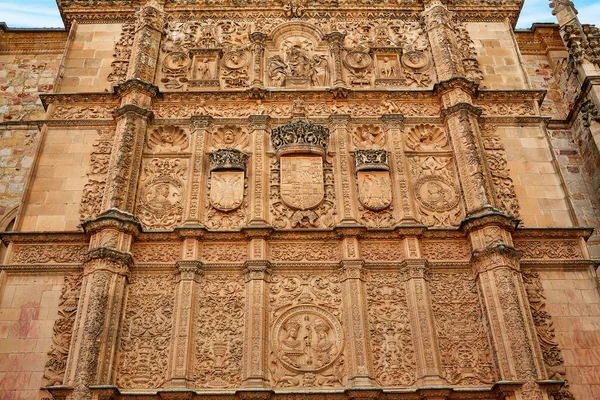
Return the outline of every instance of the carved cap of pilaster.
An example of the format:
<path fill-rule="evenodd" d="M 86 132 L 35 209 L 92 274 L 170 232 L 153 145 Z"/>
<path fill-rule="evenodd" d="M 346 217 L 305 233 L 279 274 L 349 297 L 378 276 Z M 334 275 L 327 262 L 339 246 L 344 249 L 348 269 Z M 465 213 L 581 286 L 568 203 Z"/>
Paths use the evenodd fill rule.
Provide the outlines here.
<path fill-rule="evenodd" d="M 140 223 L 134 215 L 114 208 L 112 208 L 93 218 L 83 221 L 81 225 L 84 231 L 89 234 L 92 234 L 104 229 L 114 229 L 125 233 L 135 237 L 142 231 L 142 227 Z"/>
<path fill-rule="evenodd" d="M 438 82 L 434 85 L 433 91 L 434 95 L 441 95 L 448 92 L 456 89 L 460 89 L 467 93 L 471 96 L 475 96 L 479 86 L 479 84 L 464 77 L 453 77 L 449 79 L 444 81 Z"/>
<path fill-rule="evenodd" d="M 337 45 L 342 46 L 345 38 L 346 34 L 338 31 L 333 31 L 323 36 L 323 39 L 332 45 Z"/>
<path fill-rule="evenodd" d="M 331 127 L 335 129 L 344 129 L 350 121 L 351 120 L 351 116 L 346 114 L 338 114 L 336 115 L 330 115 L 328 118 L 328 122 Z"/>
<path fill-rule="evenodd" d="M 265 239 L 269 237 L 273 232 L 274 228 L 270 226 L 245 226 L 240 228 L 247 238 L 261 238 Z"/>
<path fill-rule="evenodd" d="M 244 153 L 236 149 L 230 148 L 223 148 L 214 151 L 209 154 L 210 171 L 226 169 L 229 170 L 237 170 L 246 171 L 246 164 L 248 156 Z"/>
<path fill-rule="evenodd" d="M 400 275 L 402 281 L 407 281 L 411 279 L 420 279 L 429 280 L 430 275 L 430 271 L 427 259 L 406 259 L 400 264 L 399 269 Z"/>
<path fill-rule="evenodd" d="M 119 389 L 115 386 L 109 385 L 99 385 L 97 386 L 90 386 L 89 388 L 93 395 L 93 399 L 104 400 L 115 400 L 120 393 Z"/>
<path fill-rule="evenodd" d="M 187 226 L 179 226 L 174 228 L 175 233 L 181 238 L 196 238 L 201 239 L 205 235 L 207 231 L 206 227 L 202 226 Z"/>
<path fill-rule="evenodd" d="M 267 130 L 271 121 L 271 117 L 267 115 L 257 114 L 259 115 L 250 115 L 248 118 L 249 129 L 252 130 Z"/>
<path fill-rule="evenodd" d="M 114 92 L 121 97 L 125 97 L 125 96 L 135 92 L 136 93 L 146 95 L 152 98 L 156 98 L 160 95 L 160 91 L 158 86 L 148 82 L 142 80 L 138 78 L 131 78 L 119 84 L 114 87 Z"/>
<path fill-rule="evenodd" d="M 136 32 L 141 29 L 147 26 L 153 29 L 162 33 L 165 27 L 167 14 L 162 10 L 157 8 L 152 4 L 143 6 L 136 15 L 135 30 Z"/>
<path fill-rule="evenodd" d="M 440 115 L 444 120 L 449 117 L 455 114 L 455 113 L 466 112 L 472 115 L 478 119 L 482 113 L 482 109 L 467 103 L 462 102 L 441 110 Z"/>
<path fill-rule="evenodd" d="M 565 8 L 570 9 L 572 10 L 574 14 L 578 13 L 573 2 L 569 0 L 551 0 L 549 5 L 552 10 L 552 15 L 555 15 L 563 9 Z"/>
<path fill-rule="evenodd" d="M 188 389 L 166 389 L 158 392 L 159 397 L 164 400 L 193 400 L 195 393 L 195 391 Z"/>
<path fill-rule="evenodd" d="M 240 390 L 236 392 L 237 397 L 241 400 L 269 400 L 275 393 L 271 390 Z"/>
<path fill-rule="evenodd" d="M 125 116 L 133 116 L 143 118 L 149 121 L 153 121 L 153 111 L 131 104 L 127 104 L 120 107 L 113 111 L 113 118 L 116 120 L 123 118 Z"/>
<path fill-rule="evenodd" d="M 421 14 L 424 23 L 427 30 L 432 30 L 438 27 L 443 26 L 449 27 L 454 16 L 454 12 L 450 11 L 441 1 L 437 0 L 433 0 L 425 3 L 424 11 Z"/>
<path fill-rule="evenodd" d="M 255 31 L 257 32 L 252 32 L 249 37 L 252 43 L 264 46 L 265 42 L 268 37 L 268 35 L 262 32 L 261 32 Z"/>
<path fill-rule="evenodd" d="M 340 264 L 341 266 L 338 270 L 340 281 L 344 281 L 350 279 L 358 279 L 362 281 L 366 280 L 368 272 L 364 267 L 364 260 L 353 260 L 341 260 Z"/>
<path fill-rule="evenodd" d="M 363 390 L 351 389 L 346 391 L 349 398 L 353 400 L 375 400 L 379 398 L 379 397 L 383 395 L 383 391 L 379 389 L 365 389 Z"/>
<path fill-rule="evenodd" d="M 244 264 L 245 268 L 244 271 L 244 275 L 246 282 L 253 280 L 263 280 L 268 281 L 272 273 L 270 261 L 266 260 L 247 260 Z"/>
<path fill-rule="evenodd" d="M 187 280 L 194 280 L 200 277 L 204 276 L 204 272 L 203 263 L 197 260 L 180 260 L 176 262 L 176 268 L 175 273 L 176 281 Z"/>
<path fill-rule="evenodd" d="M 191 118 L 191 129 L 195 131 L 197 130 L 206 129 L 209 127 L 212 122 L 213 118 L 211 116 L 207 115 L 193 115 Z"/>
<path fill-rule="evenodd" d="M 357 225 L 345 225 L 341 226 L 339 225 L 334 227 L 334 232 L 340 237 L 361 237 L 368 229 L 364 226 L 356 224 Z"/>
<path fill-rule="evenodd" d="M 98 247 L 87 252 L 83 263 L 84 271 L 84 276 L 100 270 L 107 271 L 120 275 L 129 276 L 130 270 L 134 263 L 132 254 L 105 247 Z"/>
<path fill-rule="evenodd" d="M 380 119 L 384 125 L 385 130 L 386 129 L 402 129 L 404 125 L 404 116 L 401 114 L 383 114 Z"/>
<path fill-rule="evenodd" d="M 300 119 L 275 128 L 271 129 L 271 142 L 278 156 L 290 153 L 311 153 L 318 154 L 324 157 L 330 135 L 330 131 L 327 127 Z"/>
<path fill-rule="evenodd" d="M 522 251 L 516 249 L 503 243 L 499 243 L 480 250 L 473 250 L 472 255 L 471 262 L 474 272 L 478 274 L 500 268 L 507 268 L 519 272 L 520 270 L 520 259 L 522 255 Z"/>
<path fill-rule="evenodd" d="M 487 226 L 498 226 L 509 232 L 514 232 L 521 221 L 517 218 L 506 214 L 498 210 L 494 209 L 478 216 L 467 217 L 461 222 L 460 229 L 466 233 L 469 233 Z"/>
<path fill-rule="evenodd" d="M 74 389 L 75 388 L 59 385 L 61 386 L 49 386 L 45 388 L 51 395 L 54 400 L 65 400 L 70 396 Z"/>

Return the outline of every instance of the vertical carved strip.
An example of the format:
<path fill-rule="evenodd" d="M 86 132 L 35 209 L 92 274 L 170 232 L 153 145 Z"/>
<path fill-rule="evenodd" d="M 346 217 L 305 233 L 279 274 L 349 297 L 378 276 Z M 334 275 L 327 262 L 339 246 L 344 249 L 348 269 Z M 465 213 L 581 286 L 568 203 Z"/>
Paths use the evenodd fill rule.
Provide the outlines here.
<path fill-rule="evenodd" d="M 146 5 L 140 9 L 136 16 L 135 31 L 135 36 L 132 48 L 132 54 L 127 74 L 127 79 L 138 79 L 150 83 L 154 82 L 154 76 L 156 70 L 161 38 L 166 21 L 166 14 L 162 11 L 150 5 Z"/>
<path fill-rule="evenodd" d="M 185 221 L 189 224 L 196 224 L 203 220 L 202 210 L 199 208 L 201 198 L 203 198 L 202 192 L 204 187 L 205 178 L 204 173 L 204 154 L 206 143 L 206 131 L 212 120 L 211 116 L 198 116 L 192 118 L 192 140 L 193 146 L 191 164 L 190 190 L 188 196 L 187 209 L 185 215 Z"/>
<path fill-rule="evenodd" d="M 252 132 L 253 144 L 252 171 L 252 213 L 250 225 L 267 225 L 266 216 L 268 203 L 267 198 L 267 182 L 265 141 L 267 136 L 267 131 L 270 117 L 263 115 L 254 115 L 249 117 L 249 127 Z"/>
<path fill-rule="evenodd" d="M 252 43 L 254 58 L 253 64 L 254 74 L 252 86 L 260 88 L 264 87 L 263 78 L 264 74 L 263 67 L 263 60 L 265 48 L 265 40 L 267 39 L 267 35 L 263 33 L 259 32 L 254 32 L 249 36 Z"/>
<path fill-rule="evenodd" d="M 266 364 L 267 356 L 267 316 L 266 312 L 267 304 L 266 300 L 267 288 L 267 282 L 271 273 L 268 262 L 262 261 L 255 261 L 251 262 L 247 262 L 246 275 L 246 311 L 245 340 L 244 369 L 244 387 L 264 387 L 268 381 Z"/>
<path fill-rule="evenodd" d="M 371 377 L 372 371 L 371 352 L 368 346 L 368 334 L 367 325 L 368 317 L 366 309 L 366 298 L 363 282 L 365 272 L 362 265 L 363 261 L 343 261 L 340 271 L 340 279 L 342 283 L 342 288 L 346 313 L 345 318 L 347 322 L 346 329 L 348 336 L 349 351 L 354 361 L 348 368 L 349 375 L 348 378 L 351 386 L 360 387 L 368 387 L 372 386 Z"/>
<path fill-rule="evenodd" d="M 440 81 L 444 81 L 456 76 L 462 75 L 462 70 L 457 49 L 455 35 L 452 28 L 454 13 L 448 10 L 446 6 L 434 0 L 429 2 L 422 14 L 426 30 L 428 34 L 437 75 Z"/>
<path fill-rule="evenodd" d="M 356 213 L 355 207 L 356 189 L 350 169 L 350 157 L 347 142 L 347 127 L 350 117 L 346 115 L 330 116 L 330 125 L 336 140 L 337 148 L 335 151 L 335 164 L 339 179 L 338 187 L 341 185 L 341 195 L 342 207 L 341 224 L 357 224 L 355 217 Z"/>
<path fill-rule="evenodd" d="M 327 40 L 329 44 L 330 53 L 332 54 L 334 63 L 334 87 L 343 87 L 345 84 L 342 73 L 342 58 L 343 42 L 346 35 L 340 32 L 331 32 L 325 36 L 325 40 Z"/>

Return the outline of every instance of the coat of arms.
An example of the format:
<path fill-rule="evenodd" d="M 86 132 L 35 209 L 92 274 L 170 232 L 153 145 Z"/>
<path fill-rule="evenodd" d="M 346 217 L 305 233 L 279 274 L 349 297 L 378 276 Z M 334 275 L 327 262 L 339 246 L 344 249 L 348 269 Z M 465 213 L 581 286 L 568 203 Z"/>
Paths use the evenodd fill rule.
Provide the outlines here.
<path fill-rule="evenodd" d="M 358 191 L 359 202 L 366 208 L 373 211 L 380 211 L 390 206 L 392 199 L 391 179 L 388 171 L 357 171 Z"/>
<path fill-rule="evenodd" d="M 282 156 L 280 160 L 281 164 L 281 175 L 280 179 L 281 187 L 281 199 L 289 207 L 300 210 L 306 210 L 314 208 L 320 204 L 324 197 L 324 185 L 322 156 L 317 156 L 307 155 L 305 156 Z"/>
<path fill-rule="evenodd" d="M 215 171 L 211 172 L 210 202 L 213 207 L 222 211 L 231 211 L 236 209 L 243 203 L 244 185 L 244 171 L 226 171 Z"/>

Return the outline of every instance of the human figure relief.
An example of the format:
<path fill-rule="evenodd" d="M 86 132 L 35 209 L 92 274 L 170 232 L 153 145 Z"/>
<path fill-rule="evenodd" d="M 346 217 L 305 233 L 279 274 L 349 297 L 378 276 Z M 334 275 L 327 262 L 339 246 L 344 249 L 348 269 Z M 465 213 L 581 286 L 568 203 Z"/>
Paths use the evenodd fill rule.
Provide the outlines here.
<path fill-rule="evenodd" d="M 381 65 L 380 72 L 382 77 L 387 78 L 393 78 L 396 76 L 396 72 L 394 63 L 388 58 L 390 57 L 384 57 Z"/>
<path fill-rule="evenodd" d="M 298 339 L 298 335 L 301 325 L 297 320 L 293 319 L 284 324 L 283 328 L 286 333 L 285 338 L 281 340 L 280 358 L 291 365 L 297 368 L 301 368 L 301 362 L 305 355 L 304 343 L 302 339 Z"/>
<path fill-rule="evenodd" d="M 203 58 L 199 64 L 197 69 L 197 73 L 198 79 L 203 80 L 208 80 L 213 79 L 212 76 L 210 69 L 210 65 L 208 60 L 207 58 Z"/>

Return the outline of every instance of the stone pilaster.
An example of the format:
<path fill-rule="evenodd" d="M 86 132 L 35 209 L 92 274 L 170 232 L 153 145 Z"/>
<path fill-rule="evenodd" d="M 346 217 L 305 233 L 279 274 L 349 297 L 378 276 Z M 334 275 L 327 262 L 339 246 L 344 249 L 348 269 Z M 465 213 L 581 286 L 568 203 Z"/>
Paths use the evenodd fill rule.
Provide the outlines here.
<path fill-rule="evenodd" d="M 266 218 L 268 211 L 268 173 L 266 153 L 267 139 L 269 136 L 268 132 L 270 123 L 270 117 L 266 115 L 253 115 L 249 117 L 249 129 L 251 130 L 252 150 L 253 150 L 251 168 L 252 168 L 251 205 L 251 215 L 249 225 L 267 225 Z"/>
<path fill-rule="evenodd" d="M 348 224 L 352 225 L 357 224 L 355 216 L 357 215 L 356 206 L 356 186 L 353 180 L 353 174 L 350 169 L 350 166 L 352 161 L 349 152 L 347 132 L 347 127 L 350 120 L 350 115 L 335 115 L 329 117 L 329 124 L 330 130 L 335 139 L 336 148 L 335 151 L 335 157 L 336 183 L 338 203 L 341 207 L 341 224 Z"/>
<path fill-rule="evenodd" d="M 429 272 L 427 264 L 427 260 L 419 258 L 418 239 L 414 237 L 406 237 L 405 242 L 406 254 L 412 258 L 407 258 L 400 266 L 400 274 L 405 283 L 408 308 L 411 314 L 413 341 L 415 347 L 417 371 L 415 375 L 419 386 L 429 386 L 440 385 L 444 383 L 441 372 L 441 362 L 439 354 L 439 349 L 430 299 L 428 277 Z"/>
<path fill-rule="evenodd" d="M 176 279 L 177 283 L 173 330 L 172 339 L 169 387 L 185 388 L 189 387 L 189 383 L 193 381 L 190 370 L 190 360 L 193 353 L 193 332 L 194 310 L 198 288 L 196 282 L 203 277 L 204 273 L 203 267 L 201 262 L 193 259 L 186 259 L 176 262 Z M 190 241 L 194 243 L 191 246 L 195 245 L 196 240 L 192 238 L 187 238 L 185 242 Z M 186 249 L 190 244 L 185 243 Z M 185 253 L 184 258 L 188 258 Z"/>
<path fill-rule="evenodd" d="M 402 137 L 402 131 L 404 123 L 404 117 L 400 114 L 386 114 L 381 117 L 387 135 L 388 143 L 390 143 L 392 150 L 389 154 L 390 158 L 390 171 L 391 173 L 394 207 L 396 211 L 398 220 L 403 224 L 413 224 L 418 223 L 415 217 L 416 213 L 414 209 L 415 202 L 414 195 L 414 191 L 409 188 L 408 178 L 409 172 L 403 148 Z"/>
<path fill-rule="evenodd" d="M 364 261 L 358 260 L 342 260 L 340 271 L 340 278 L 342 286 L 343 304 L 345 305 L 345 311 L 344 316 L 347 348 L 349 353 L 348 357 L 350 361 L 347 363 L 348 373 L 348 386 L 357 387 L 369 387 L 373 386 L 372 373 L 372 361 L 370 355 L 368 324 L 368 319 L 366 305 L 366 297 L 364 285 Z"/>
<path fill-rule="evenodd" d="M 333 87 L 336 88 L 344 87 L 345 83 L 343 79 L 342 66 L 342 55 L 343 45 L 345 34 L 340 32 L 332 32 L 326 35 L 325 35 L 324 39 L 328 42 L 331 55 L 333 59 Z"/>
<path fill-rule="evenodd" d="M 252 43 L 253 57 L 253 80 L 251 86 L 254 88 L 264 88 L 264 84 L 263 80 L 264 74 L 264 62 L 265 40 L 267 39 L 267 35 L 261 32 L 254 32 L 250 34 L 250 39 Z"/>
<path fill-rule="evenodd" d="M 154 82 L 155 75 L 160 47 L 160 43 L 166 21 L 166 13 L 154 5 L 146 4 L 136 13 L 135 32 L 134 41 L 132 47 L 132 52 L 127 73 L 127 79 L 139 79 L 146 82 Z"/>
<path fill-rule="evenodd" d="M 490 332 L 501 381 L 521 382 L 521 386 L 515 390 L 514 395 L 517 400 L 541 399 L 543 395 L 538 383 L 543 377 L 543 361 L 537 341 L 535 330 L 520 271 L 520 252 L 513 247 L 510 231 L 516 226 L 515 221 L 501 214 L 497 214 L 467 221 L 464 226 L 468 232 L 473 250 L 471 263 L 475 274 L 480 296 L 490 328 Z"/>
<path fill-rule="evenodd" d="M 65 377 L 65 386 L 73 388 L 72 399 L 92 399 L 90 387 L 111 385 L 114 380 L 119 331 L 128 278 L 133 261 L 130 251 L 133 240 L 141 230 L 139 223 L 129 214 L 115 210 L 111 210 L 83 223 L 84 230 L 91 235 L 90 248 L 85 258 L 81 298 L 73 330 L 73 335 Z"/>
<path fill-rule="evenodd" d="M 204 208 L 202 202 L 206 185 L 206 179 L 204 167 L 204 156 L 207 139 L 207 130 L 213 118 L 204 114 L 199 116 L 193 116 L 191 120 L 191 142 L 193 145 L 189 182 L 191 182 L 191 187 L 188 193 L 188 199 L 184 216 L 184 225 L 197 225 L 201 224 L 204 218 L 203 213 Z"/>
<path fill-rule="evenodd" d="M 268 382 L 268 372 L 267 359 L 268 343 L 267 320 L 267 305 L 268 281 L 271 273 L 269 261 L 263 260 L 253 260 L 246 262 L 245 278 L 246 282 L 246 314 L 245 337 L 243 376 L 244 381 L 243 386 L 249 388 L 259 388 L 267 386 Z"/>
<path fill-rule="evenodd" d="M 438 0 L 433 0 L 425 3 L 425 8 L 422 15 L 431 48 L 437 75 L 439 81 L 444 81 L 456 76 L 464 76 L 464 70 L 462 66 L 461 59 L 456 41 L 456 36 L 452 26 L 454 13 L 448 10 L 448 8 Z"/>
<path fill-rule="evenodd" d="M 459 102 L 442 110 L 442 116 L 450 136 L 457 163 L 459 176 L 465 199 L 467 217 L 483 213 L 492 209 L 489 183 L 483 161 L 478 120 L 481 110 L 466 102 Z"/>

